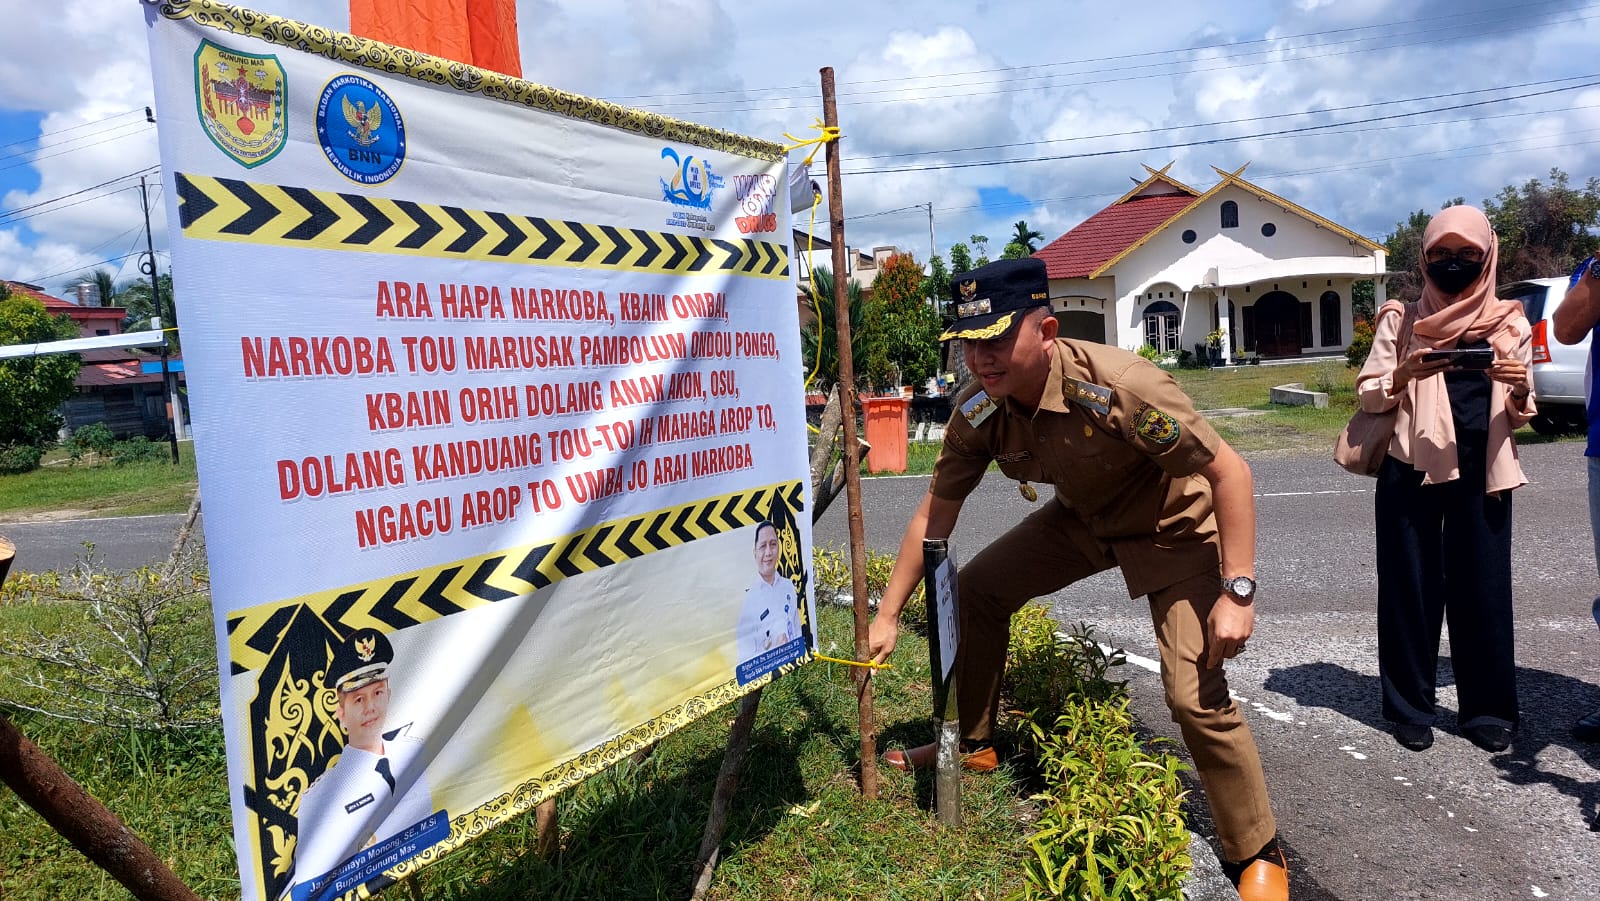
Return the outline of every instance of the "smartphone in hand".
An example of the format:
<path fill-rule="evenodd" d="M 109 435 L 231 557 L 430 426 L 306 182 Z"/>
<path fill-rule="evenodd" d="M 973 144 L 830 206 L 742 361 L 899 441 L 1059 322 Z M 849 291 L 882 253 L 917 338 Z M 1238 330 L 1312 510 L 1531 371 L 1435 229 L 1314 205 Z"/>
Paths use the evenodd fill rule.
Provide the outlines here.
<path fill-rule="evenodd" d="M 1422 358 L 1423 362 L 1430 363 L 1443 360 L 1448 362 L 1453 369 L 1484 371 L 1489 369 L 1494 360 L 1494 352 L 1492 348 L 1469 348 L 1426 352 Z"/>

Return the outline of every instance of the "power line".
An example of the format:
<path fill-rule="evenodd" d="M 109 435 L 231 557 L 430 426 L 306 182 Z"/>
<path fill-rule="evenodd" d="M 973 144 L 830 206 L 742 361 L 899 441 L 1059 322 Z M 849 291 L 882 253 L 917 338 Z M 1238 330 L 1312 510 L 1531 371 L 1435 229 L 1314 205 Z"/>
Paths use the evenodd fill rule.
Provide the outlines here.
<path fill-rule="evenodd" d="M 1285 59 L 1272 59 L 1230 63 L 1189 69 L 1189 73 L 1194 74 L 1260 66 L 1273 62 L 1302 62 L 1316 59 L 1427 45 L 1460 39 L 1483 29 L 1488 22 L 1468 25 L 1456 24 L 1393 35 L 1382 35 L 1358 40 L 1377 41 L 1422 34 L 1433 36 L 1424 40 L 1406 41 L 1321 53 L 1301 54 Z M 806 95 L 783 97 L 719 100 L 639 105 L 643 109 L 672 109 L 720 112 L 766 111 L 812 107 L 816 100 Z M 1023 85 L 987 91 L 969 91 L 921 97 L 900 96 L 875 100 L 852 100 L 869 92 L 841 95 L 841 103 L 857 106 L 886 103 L 924 102 L 1040 90 L 1055 85 Z M 1074 81 L 1067 86 L 1076 87 L 1171 77 L 1178 73 L 1169 71 Z M 1600 17 L 1591 15 L 1547 22 L 1525 22 L 1495 29 L 1496 37 L 1515 32 L 1542 28 L 1549 24 L 1570 24 Z M 1155 63 L 1132 67 L 1118 67 L 1035 77 L 1022 80 L 1124 71 L 1128 68 L 1151 68 Z M 1235 59 L 1281 52 L 1277 47 L 1229 57 Z M 903 90 L 933 90 L 960 85 L 937 85 L 924 88 L 911 88 Z M 769 101 L 800 100 L 780 107 Z M 1451 29 L 1473 29 L 1459 35 L 1446 33 Z M 1162 65 L 1176 66 L 1185 61 L 1176 60 Z M 970 84 L 1006 84 L 1010 82 L 982 82 Z M 715 104 L 742 104 L 717 108 Z M 1339 46 L 1346 41 L 1322 46 Z"/>
<path fill-rule="evenodd" d="M 1431 16 L 1243 41 L 1221 41 L 1211 44 L 1036 64 L 968 70 L 927 75 L 903 76 L 839 82 L 841 87 L 948 78 L 997 73 L 1018 72 L 1104 62 L 1112 62 L 1173 54 L 1187 54 L 1276 42 L 1284 42 L 1330 35 L 1390 28 L 1421 23 L 1438 24 L 1438 16 Z M 777 91 L 807 90 L 813 87 L 810 83 L 773 87 L 711 91 L 624 95 L 610 98 L 614 102 L 634 101 L 678 97 L 702 97 L 715 94 L 755 93 Z M 1503 6 L 1495 10 L 1486 10 L 1481 13 L 1489 15 L 1550 6 L 1566 6 L 1562 0 L 1542 0 L 1537 2 Z"/>
<path fill-rule="evenodd" d="M 66 194 L 10 210 L 0 211 L 0 223 L 7 219 L 16 218 L 16 214 L 29 211 L 102 188 L 126 179 L 135 178 L 155 170 L 158 166 L 151 166 L 119 177 Z M 101 196 L 107 196 L 127 189 L 119 189 Z"/>
<path fill-rule="evenodd" d="M 105 123 L 125 116 L 144 112 L 141 108 L 120 113 L 97 120 L 49 132 L 42 133 L 36 138 L 27 138 L 5 144 L 0 144 L 0 149 L 27 143 L 33 143 L 44 138 L 64 134 L 75 130 Z"/>
<path fill-rule="evenodd" d="M 883 174 L 911 172 L 921 172 L 1079 159 L 1212 145 L 1314 132 L 1335 133 L 1331 129 L 1471 108 L 1600 86 L 1600 80 L 1580 84 L 1500 98 L 1453 105 L 1425 110 L 1377 116 L 1337 123 L 1329 123 L 1241 135 L 1176 142 L 1150 146 L 1009 159 L 956 162 L 842 171 L 843 175 Z"/>
<path fill-rule="evenodd" d="M 1600 72 L 1591 75 L 1572 76 L 1541 81 L 1373 102 L 1297 112 L 1268 114 L 1202 123 L 1192 123 L 1117 132 L 991 145 L 985 145 L 930 151 L 910 151 L 898 153 L 877 154 L 851 157 L 852 161 L 899 158 L 939 154 L 975 152 L 982 150 L 994 150 L 1160 133 L 1335 113 L 1480 94 L 1490 92 L 1542 86 L 1588 78 L 1600 78 Z"/>
<path fill-rule="evenodd" d="M 76 267 L 42 276 L 21 280 L 28 284 L 42 284 L 49 280 L 106 264 L 118 262 L 133 257 L 138 256 L 143 252 L 136 252 Z"/>
<path fill-rule="evenodd" d="M 129 126 L 119 126 L 120 129 L 133 128 L 137 130 L 105 138 L 91 144 L 87 144 L 53 153 L 37 156 L 5 166 L 0 166 L 0 172 L 19 167 L 36 165 L 40 161 L 54 158 L 131 136 L 142 132 L 147 124 L 142 122 Z"/>

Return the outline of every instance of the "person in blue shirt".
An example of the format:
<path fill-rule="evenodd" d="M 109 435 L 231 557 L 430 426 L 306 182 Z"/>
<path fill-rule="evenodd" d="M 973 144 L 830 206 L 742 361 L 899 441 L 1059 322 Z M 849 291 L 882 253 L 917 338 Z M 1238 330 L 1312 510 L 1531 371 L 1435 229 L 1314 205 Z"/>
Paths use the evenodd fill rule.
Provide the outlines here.
<path fill-rule="evenodd" d="M 1567 295 L 1552 317 L 1554 338 L 1564 344 L 1578 344 L 1587 335 L 1591 336 L 1586 381 L 1588 431 L 1586 452 L 1589 512 L 1597 565 L 1600 569 L 1600 392 L 1596 391 L 1596 375 L 1600 370 L 1600 340 L 1593 336 L 1600 324 L 1600 250 L 1596 256 L 1584 261 L 1572 278 Z M 1585 742 L 1600 742 L 1600 710 L 1578 719 L 1572 730 L 1575 738 Z M 1591 609 L 1600 624 L 1600 597 L 1596 597 Z"/>

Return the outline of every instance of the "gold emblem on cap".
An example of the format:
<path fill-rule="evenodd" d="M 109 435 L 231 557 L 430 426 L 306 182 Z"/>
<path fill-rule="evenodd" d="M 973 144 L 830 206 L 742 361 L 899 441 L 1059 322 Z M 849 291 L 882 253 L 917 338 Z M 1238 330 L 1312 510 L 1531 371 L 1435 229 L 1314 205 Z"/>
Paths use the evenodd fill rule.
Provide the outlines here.
<path fill-rule="evenodd" d="M 376 647 L 376 638 L 360 638 L 355 641 L 355 650 L 358 657 L 364 662 L 370 662 L 375 655 Z"/>
<path fill-rule="evenodd" d="M 1093 428 L 1090 424 L 1085 424 L 1083 429 L 1085 438 L 1093 437 Z"/>
<path fill-rule="evenodd" d="M 1037 490 L 1026 481 L 1022 481 L 1019 485 L 1019 492 L 1023 498 L 1030 502 L 1036 502 L 1038 497 Z"/>
<path fill-rule="evenodd" d="M 976 297 L 977 287 L 976 280 L 968 280 L 968 281 L 960 283 L 958 287 L 963 300 L 971 300 Z"/>

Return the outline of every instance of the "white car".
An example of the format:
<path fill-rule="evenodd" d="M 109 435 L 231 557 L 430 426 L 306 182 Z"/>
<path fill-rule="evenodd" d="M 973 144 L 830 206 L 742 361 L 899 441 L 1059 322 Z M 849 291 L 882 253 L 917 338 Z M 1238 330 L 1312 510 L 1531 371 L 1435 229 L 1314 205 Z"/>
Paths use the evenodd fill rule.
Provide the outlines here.
<path fill-rule="evenodd" d="M 1562 344 L 1556 340 L 1550 319 L 1564 298 L 1569 284 L 1568 277 L 1523 280 L 1499 288 L 1499 298 L 1520 300 L 1533 327 L 1532 354 L 1534 387 L 1539 414 L 1529 423 L 1540 434 L 1550 435 L 1587 429 L 1585 386 L 1585 374 L 1590 338 L 1588 334 L 1576 345 Z"/>

